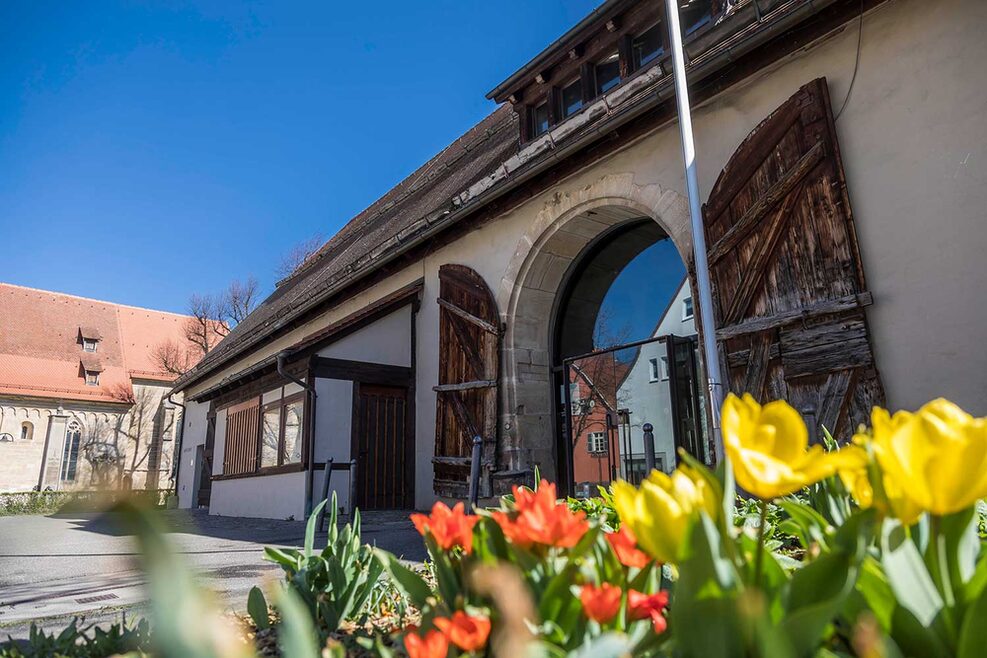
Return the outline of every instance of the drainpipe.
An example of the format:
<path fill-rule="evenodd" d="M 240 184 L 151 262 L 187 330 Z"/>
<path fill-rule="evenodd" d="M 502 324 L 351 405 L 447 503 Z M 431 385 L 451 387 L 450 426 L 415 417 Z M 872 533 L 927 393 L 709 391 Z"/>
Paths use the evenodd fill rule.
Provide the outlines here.
<path fill-rule="evenodd" d="M 310 396 L 309 413 L 306 418 L 309 442 L 308 459 L 305 482 L 305 496 L 304 515 L 307 519 L 312 509 L 312 501 L 314 473 L 315 423 L 315 411 L 317 394 L 314 385 L 294 376 L 286 371 L 287 362 L 291 355 L 290 351 L 285 350 L 277 354 L 276 363 L 277 372 L 286 379 L 302 387 Z"/>
<path fill-rule="evenodd" d="M 177 402 L 173 398 L 174 393 L 170 391 L 166 399 L 168 403 L 181 408 L 181 411 L 178 426 L 178 433 L 176 440 L 175 451 L 173 457 L 173 475 L 176 497 L 178 497 L 180 502 L 179 478 L 182 459 L 182 454 L 184 430 L 184 422 L 187 409 L 185 404 Z"/>

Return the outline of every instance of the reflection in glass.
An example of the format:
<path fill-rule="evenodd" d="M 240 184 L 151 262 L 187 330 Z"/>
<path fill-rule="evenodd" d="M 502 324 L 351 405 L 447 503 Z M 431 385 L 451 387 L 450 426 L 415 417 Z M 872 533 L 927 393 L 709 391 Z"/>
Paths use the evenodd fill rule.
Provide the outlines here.
<path fill-rule="evenodd" d="M 262 422 L 260 467 L 278 466 L 278 450 L 280 419 L 280 407 L 276 407 L 263 411 Z"/>
<path fill-rule="evenodd" d="M 301 401 L 289 404 L 285 408 L 284 440 L 283 449 L 283 463 L 299 463 L 301 460 L 301 450 L 302 446 L 301 435 L 303 406 Z"/>

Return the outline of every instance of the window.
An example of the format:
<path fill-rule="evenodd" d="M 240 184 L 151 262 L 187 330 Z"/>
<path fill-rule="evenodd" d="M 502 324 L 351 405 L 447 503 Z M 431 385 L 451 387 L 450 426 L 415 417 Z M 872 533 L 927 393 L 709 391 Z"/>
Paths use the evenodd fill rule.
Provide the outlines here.
<path fill-rule="evenodd" d="M 638 70 L 662 56 L 664 54 L 662 24 L 658 23 L 633 39 L 631 48 L 632 62 L 632 66 L 634 70 Z"/>
<path fill-rule="evenodd" d="M 529 139 L 533 139 L 547 132 L 549 128 L 549 120 L 548 103 L 546 102 L 529 109 Z"/>
<path fill-rule="evenodd" d="M 668 371 L 668 360 L 666 356 L 651 358 L 649 362 L 650 370 L 650 381 L 655 382 L 661 380 L 666 380 L 669 378 Z"/>
<path fill-rule="evenodd" d="M 231 408 L 228 412 L 224 457 L 224 475 L 241 475 L 253 473 L 263 469 L 295 464 L 300 464 L 302 460 L 304 410 L 304 393 L 298 393 L 261 406 L 259 397 Z"/>
<path fill-rule="evenodd" d="M 279 454 L 278 450 L 280 441 L 281 419 L 281 405 L 280 401 L 266 408 L 262 415 L 260 463 L 260 468 L 275 466 L 279 465 Z"/>
<path fill-rule="evenodd" d="M 714 0 L 693 0 L 686 5 L 680 7 L 680 23 L 684 35 L 688 36 L 708 24 L 712 21 Z"/>
<path fill-rule="evenodd" d="M 91 338 L 83 338 L 82 344 L 84 352 L 89 352 L 93 353 L 97 352 L 99 340 Z"/>
<path fill-rule="evenodd" d="M 28 421 L 22 422 L 20 436 L 21 440 L 33 440 L 33 430 L 34 428 L 32 423 Z"/>
<path fill-rule="evenodd" d="M 100 373 L 98 371 L 90 370 L 85 370 L 85 384 L 88 386 L 99 386 L 99 377 Z"/>
<path fill-rule="evenodd" d="M 578 78 L 561 89 L 559 93 L 560 111 L 559 115 L 564 119 L 578 112 L 583 107 L 582 96 L 582 81 Z"/>
<path fill-rule="evenodd" d="M 684 321 L 688 320 L 693 319 L 694 315 L 693 301 L 691 297 L 688 297 L 683 300 L 683 304 L 682 319 Z"/>
<path fill-rule="evenodd" d="M 608 449 L 606 436 L 606 432 L 592 432 L 588 434 L 587 441 L 587 449 L 590 454 L 598 454 L 607 453 Z"/>
<path fill-rule="evenodd" d="M 613 53 L 599 62 L 594 66 L 595 90 L 596 96 L 606 92 L 619 84 L 621 80 L 619 58 L 617 51 Z"/>
<path fill-rule="evenodd" d="M 75 482 L 77 475 L 77 470 L 79 449 L 81 440 L 81 425 L 74 420 L 69 423 L 67 427 L 60 471 L 60 480 L 63 482 Z"/>

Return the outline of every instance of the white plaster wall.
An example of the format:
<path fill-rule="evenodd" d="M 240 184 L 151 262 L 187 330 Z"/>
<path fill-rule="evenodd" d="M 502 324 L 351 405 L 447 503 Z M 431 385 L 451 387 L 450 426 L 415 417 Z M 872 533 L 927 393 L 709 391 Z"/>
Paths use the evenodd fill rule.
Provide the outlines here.
<path fill-rule="evenodd" d="M 304 494 L 305 472 L 292 473 L 214 481 L 212 485 L 210 508 L 210 515 L 281 519 L 292 517 L 296 520 L 304 520 Z"/>
<path fill-rule="evenodd" d="M 180 458 L 181 462 L 178 475 L 178 484 L 177 488 L 180 508 L 189 509 L 193 504 L 195 495 L 194 486 L 196 468 L 195 459 L 197 447 L 205 443 L 208 403 L 187 402 L 183 421 L 184 425 L 183 429 L 182 446 Z"/>
<path fill-rule="evenodd" d="M 987 59 L 987 41 L 981 37 L 987 21 L 987 3 L 976 0 L 892 0 L 864 16 L 859 69 L 852 96 L 836 124 L 869 289 L 876 299 L 868 314 L 877 360 L 892 408 L 913 408 L 938 395 L 950 397 L 974 413 L 987 414 L 987 369 L 981 345 L 987 324 L 987 305 L 980 303 L 975 292 L 987 289 L 987 272 L 982 255 L 987 252 L 987 77 L 981 63 Z M 604 197 L 615 204 L 642 207 L 629 191 L 653 185 L 685 194 L 678 126 L 672 122 L 428 256 L 254 354 L 193 388 L 191 394 L 289 345 L 308 334 L 423 276 L 425 285 L 418 321 L 416 408 L 417 453 L 416 506 L 425 507 L 432 501 L 431 476 L 438 355 L 437 269 L 444 263 L 460 263 L 476 269 L 496 293 L 532 247 L 526 232 L 538 215 L 577 197 Z M 701 191 L 704 200 L 723 166 L 749 131 L 802 85 L 819 76 L 827 77 L 835 111 L 840 109 L 853 73 L 858 23 L 852 20 L 841 31 L 794 54 L 694 109 Z M 363 358 L 384 348 L 381 344 L 353 336 L 352 354 Z"/>
<path fill-rule="evenodd" d="M 411 365 L 411 340 L 410 336 L 411 306 L 404 306 L 379 320 L 329 345 L 318 352 L 319 356 L 381 364 L 393 365 L 406 367 Z"/>
<path fill-rule="evenodd" d="M 331 457 L 338 463 L 350 462 L 351 456 L 351 432 L 353 408 L 353 382 L 349 381 L 317 378 L 316 383 L 317 402 L 316 407 L 316 429 L 315 462 L 325 462 Z M 349 510 L 349 493 L 350 479 L 348 471 L 334 471 L 330 479 L 330 497 L 332 490 L 336 492 L 338 505 L 345 510 Z M 324 473 L 317 470 L 313 478 L 314 499 L 318 502 L 322 492 Z"/>

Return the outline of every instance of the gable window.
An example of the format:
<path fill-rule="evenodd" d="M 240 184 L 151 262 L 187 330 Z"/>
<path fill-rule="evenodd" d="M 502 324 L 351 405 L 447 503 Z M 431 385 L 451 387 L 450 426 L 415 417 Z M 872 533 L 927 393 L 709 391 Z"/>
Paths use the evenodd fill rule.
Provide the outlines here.
<path fill-rule="evenodd" d="M 302 460 L 304 393 L 299 393 L 262 405 L 259 397 L 231 408 L 227 415 L 226 437 L 224 447 L 224 475 L 245 475 L 273 468 L 300 464 Z"/>
<path fill-rule="evenodd" d="M 588 434 L 587 441 L 587 449 L 590 454 L 602 454 L 608 452 L 607 446 L 606 433 L 604 432 L 592 432 Z"/>
<path fill-rule="evenodd" d="M 99 371 L 91 370 L 86 369 L 84 377 L 85 377 L 85 384 L 88 386 L 99 386 Z"/>
<path fill-rule="evenodd" d="M 89 352 L 93 353 L 97 352 L 99 340 L 91 338 L 83 338 L 83 349 L 85 352 Z"/>
<path fill-rule="evenodd" d="M 548 103 L 545 102 L 530 109 L 529 116 L 529 139 L 533 139 L 547 132 L 549 128 L 549 112 Z"/>
<path fill-rule="evenodd" d="M 559 91 L 560 111 L 560 117 L 566 118 L 578 112 L 583 107 L 582 94 L 582 81 L 577 78 L 564 87 Z"/>
<path fill-rule="evenodd" d="M 63 449 L 62 461 L 60 471 L 60 480 L 63 482 L 75 482 L 77 475 L 77 470 L 79 449 L 81 440 L 81 426 L 77 421 L 73 420 L 68 424 Z"/>
<path fill-rule="evenodd" d="M 653 26 L 633 39 L 631 47 L 632 65 L 633 70 L 638 70 L 661 57 L 664 53 L 662 23 L 658 23 Z"/>
<path fill-rule="evenodd" d="M 619 56 L 616 51 L 594 65 L 594 87 L 596 95 L 600 95 L 615 87 L 621 82 Z"/>
<path fill-rule="evenodd" d="M 683 300 L 682 320 L 685 321 L 693 319 L 694 315 L 693 300 L 691 297 L 688 297 Z"/>

